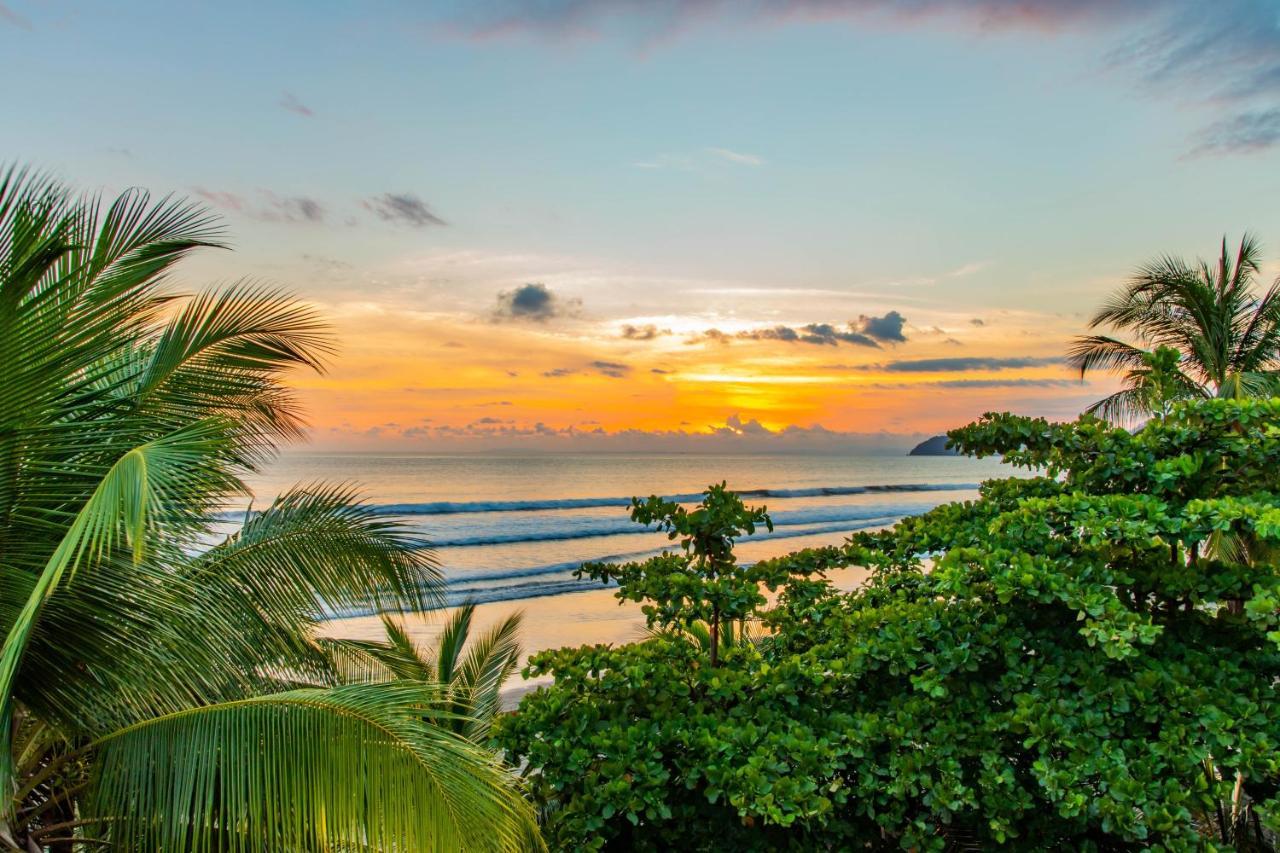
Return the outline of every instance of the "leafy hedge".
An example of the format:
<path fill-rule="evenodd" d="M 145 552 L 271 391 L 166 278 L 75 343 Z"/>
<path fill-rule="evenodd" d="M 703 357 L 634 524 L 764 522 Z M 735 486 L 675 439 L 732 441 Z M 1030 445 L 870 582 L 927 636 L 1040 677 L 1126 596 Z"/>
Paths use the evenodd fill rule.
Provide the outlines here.
<path fill-rule="evenodd" d="M 770 630 L 761 642 L 726 647 L 716 665 L 688 633 L 668 632 L 638 645 L 554 650 L 534 657 L 528 675 L 553 674 L 554 685 L 531 693 L 497 731 L 499 745 L 525 760 L 550 844 L 566 849 L 800 849 L 989 847 L 1095 849 L 1271 848 L 1280 819 L 1280 706 L 1280 593 L 1276 543 L 1280 538 L 1280 400 L 1183 403 L 1134 434 L 1088 417 L 1060 425 L 1001 413 L 951 433 L 953 444 L 969 455 L 996 455 L 1037 475 L 987 482 L 975 501 L 945 505 L 887 531 L 856 535 L 843 547 L 811 550 L 744 568 L 722 553 L 711 572 L 694 539 L 652 564 L 588 570 L 622 582 L 620 595 L 662 601 L 649 617 L 671 628 L 708 618 L 705 595 L 765 582 L 781 590 L 772 610 L 750 595 L 732 617 L 760 618 Z M 732 533 L 768 517 L 712 490 L 700 518 Z M 852 594 L 837 593 L 822 572 L 849 564 L 873 567 L 873 580 Z M 663 578 L 679 578 L 680 594 L 672 596 Z"/>

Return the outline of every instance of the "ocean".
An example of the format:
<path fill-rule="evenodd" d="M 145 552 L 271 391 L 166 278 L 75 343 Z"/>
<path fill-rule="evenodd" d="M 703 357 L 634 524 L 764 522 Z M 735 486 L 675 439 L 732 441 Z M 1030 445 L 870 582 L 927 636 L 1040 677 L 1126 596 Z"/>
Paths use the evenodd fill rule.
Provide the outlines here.
<path fill-rule="evenodd" d="M 641 559 L 670 546 L 665 536 L 630 521 L 627 506 L 631 497 L 655 494 L 692 503 L 709 483 L 725 481 L 751 505 L 767 505 L 776 529 L 739 540 L 739 562 L 748 563 L 808 547 L 838 544 L 852 531 L 882 527 L 945 502 L 971 498 L 982 480 L 1011 474 L 998 460 L 976 460 L 965 457 L 644 454 L 450 455 L 287 452 L 251 483 L 259 508 L 290 485 L 323 482 L 356 484 L 367 501 L 402 521 L 430 548 L 449 582 L 448 604 L 509 602 L 568 595 L 601 586 L 598 582 L 573 579 L 572 572 L 584 561 Z"/>

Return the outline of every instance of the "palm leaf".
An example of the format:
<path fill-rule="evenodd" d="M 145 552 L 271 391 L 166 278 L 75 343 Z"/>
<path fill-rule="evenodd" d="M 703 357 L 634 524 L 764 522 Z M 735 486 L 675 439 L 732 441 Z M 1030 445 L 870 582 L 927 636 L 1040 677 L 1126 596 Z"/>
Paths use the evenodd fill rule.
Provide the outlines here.
<path fill-rule="evenodd" d="M 0 758 L 0 781 L 13 778 L 9 743 L 14 681 L 41 608 L 65 575 L 73 575 L 84 560 L 94 560 L 127 543 L 137 561 L 145 554 L 149 532 L 161 522 L 172 522 L 175 515 L 189 515 L 192 509 L 186 499 L 194 489 L 227 493 L 244 487 L 217 464 L 226 456 L 228 424 L 220 419 L 210 419 L 140 446 L 123 455 L 105 474 L 90 498 L 72 520 L 63 539 L 54 550 L 0 648 Z"/>
<path fill-rule="evenodd" d="M 200 708 L 142 723 L 104 738 L 97 745 L 96 771 L 84 814 L 99 838 L 125 850 L 304 850 L 354 846 L 382 850 L 523 850 L 537 843 L 532 813 L 511 780 L 485 753 L 430 720 L 441 696 L 436 688 L 410 682 L 319 690 L 307 689 Z"/>
<path fill-rule="evenodd" d="M 444 684 L 452 683 L 458 671 L 463 648 L 469 636 L 470 626 L 475 609 L 474 603 L 466 602 L 452 613 L 435 645 L 436 678 Z"/>
<path fill-rule="evenodd" d="M 463 661 L 452 682 L 454 693 L 462 699 L 467 719 L 462 731 L 469 737 L 478 741 L 483 739 L 500 709 L 502 688 L 518 667 L 522 652 L 519 635 L 523 614 L 517 610 L 495 625 L 468 646 Z"/>

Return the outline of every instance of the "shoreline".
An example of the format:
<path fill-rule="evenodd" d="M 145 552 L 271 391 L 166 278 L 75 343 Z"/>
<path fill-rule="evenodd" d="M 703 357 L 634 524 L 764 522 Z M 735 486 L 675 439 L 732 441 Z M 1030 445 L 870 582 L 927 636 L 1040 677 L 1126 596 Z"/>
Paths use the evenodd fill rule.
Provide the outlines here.
<path fill-rule="evenodd" d="M 523 650 L 522 669 L 532 654 L 549 649 L 598 644 L 620 645 L 644 639 L 645 618 L 638 603 L 615 599 L 616 587 L 601 587 L 513 601 L 495 601 L 476 605 L 472 623 L 472 636 L 478 636 L 514 612 L 523 612 L 520 634 Z M 331 618 L 320 627 L 319 636 L 360 640 L 381 640 L 385 638 L 381 618 L 377 615 Z M 439 634 L 452 607 L 428 612 L 405 615 L 400 621 L 411 638 L 419 644 L 430 644 Z M 504 710 L 514 708 L 525 693 L 549 682 L 548 678 L 524 679 L 518 669 L 502 691 Z M 855 567 L 830 572 L 827 576 L 838 590 L 849 591 L 862 584 L 870 575 L 870 570 Z"/>

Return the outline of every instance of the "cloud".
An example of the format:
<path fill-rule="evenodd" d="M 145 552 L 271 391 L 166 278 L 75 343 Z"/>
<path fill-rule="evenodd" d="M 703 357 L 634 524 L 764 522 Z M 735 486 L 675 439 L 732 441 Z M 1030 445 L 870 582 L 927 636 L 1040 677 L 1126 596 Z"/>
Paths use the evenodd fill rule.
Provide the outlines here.
<path fill-rule="evenodd" d="M 745 25 L 773 24 L 780 25 L 803 20 L 876 19 L 908 26 L 947 20 L 979 30 L 1016 29 L 1051 31 L 1086 22 L 1120 22 L 1156 5 L 1155 0 L 914 0 L 774 0 L 746 3 L 729 0 L 668 0 L 662 3 L 643 4 L 630 0 L 494 0 L 490 3 L 465 5 L 447 23 L 451 30 L 479 40 L 525 32 L 559 37 L 600 36 L 616 18 L 629 18 L 634 28 L 656 38 L 667 37 L 698 27 L 725 23 Z"/>
<path fill-rule="evenodd" d="M 982 327 L 986 325 L 985 321 L 980 318 L 971 318 L 969 321 L 970 324 L 977 327 Z"/>
<path fill-rule="evenodd" d="M 443 226 L 447 223 L 431 211 L 428 205 L 417 196 L 411 193 L 386 193 L 363 201 L 363 206 L 384 221 L 420 228 L 431 226 Z"/>
<path fill-rule="evenodd" d="M 602 360 L 595 360 L 588 363 L 587 367 L 599 374 L 611 378 L 621 379 L 627 377 L 632 369 L 630 365 Z M 575 368 L 561 367 L 542 372 L 542 376 L 548 378 L 561 378 L 581 373 Z"/>
<path fill-rule="evenodd" d="M 842 343 L 873 348 L 881 348 L 878 340 L 890 342 L 906 341 L 901 332 L 904 319 L 896 312 L 891 312 L 883 318 L 861 317 L 857 325 L 851 323 L 842 328 L 828 323 L 811 323 L 795 327 L 783 325 L 744 330 L 731 334 L 712 328 L 693 335 L 686 342 L 691 344 L 706 341 L 727 344 L 733 340 L 768 341 L 826 346 L 838 346 Z"/>
<path fill-rule="evenodd" d="M 946 380 L 928 383 L 937 387 L 967 389 L 1023 388 L 1024 387 L 1066 387 L 1079 386 L 1081 382 L 1074 380 L 1056 379 L 1015 378 L 1013 379 L 976 379 Z"/>
<path fill-rule="evenodd" d="M 6 23 L 21 29 L 30 30 L 31 26 L 30 21 L 22 15 L 14 11 L 5 4 L 0 2 L 0 20 Z"/>
<path fill-rule="evenodd" d="M 1039 358 L 1035 357 L 958 357 L 954 358 L 934 358 L 892 361 L 884 364 L 869 365 L 859 369 L 914 373 L 919 372 L 967 372 L 985 370 L 997 371 L 1009 369 L 1019 369 L 1061 364 L 1064 360 L 1060 357 Z"/>
<path fill-rule="evenodd" d="M 671 0 L 649 4 L 626 0 L 495 0 L 482 4 L 464 4 L 441 21 L 444 31 L 482 40 L 525 33 L 553 38 L 594 38 L 617 32 L 640 33 L 639 41 L 650 47 L 697 28 L 780 26 L 844 19 L 854 25 L 952 30 L 977 34 L 1003 32 L 1039 40 L 1069 30 L 1098 36 L 1102 42 L 1096 60 L 1103 71 L 1126 80 L 1130 85 L 1184 104 L 1207 105 L 1217 113 L 1216 128 L 1208 128 L 1194 153 L 1230 154 L 1276 145 L 1280 140 L 1268 133 L 1248 131 L 1258 118 L 1280 107 L 1280 28 L 1274 0 L 923 0 Z M 1233 143 L 1232 127 L 1243 128 L 1245 145 Z M 1225 132 L 1223 142 L 1210 141 Z"/>
<path fill-rule="evenodd" d="M 325 221 L 326 211 L 323 205 L 316 199 L 304 196 L 280 196 L 269 190 L 259 190 L 255 198 L 248 198 L 234 192 L 196 187 L 193 193 L 218 207 L 238 213 L 248 218 L 264 222 L 274 222 L 316 224 Z"/>
<path fill-rule="evenodd" d="M 756 155 L 738 152 L 729 149 L 716 147 L 706 148 L 708 153 L 729 162 L 741 165 L 756 167 L 764 165 L 764 159 Z"/>
<path fill-rule="evenodd" d="M 286 92 L 277 103 L 278 106 L 287 111 L 305 117 L 314 117 L 314 111 L 304 104 L 292 93 Z"/>
<path fill-rule="evenodd" d="M 323 221 L 325 216 L 324 207 L 316 200 L 305 197 L 297 197 L 281 198 L 268 194 L 268 202 L 274 210 L 279 212 L 283 221 L 319 223 Z"/>
<path fill-rule="evenodd" d="M 927 435 L 918 433 L 848 432 L 832 430 L 818 424 L 771 429 L 747 414 L 733 413 L 720 424 L 709 424 L 699 429 L 686 422 L 674 430 L 606 429 L 594 420 L 585 420 L 573 425 L 554 427 L 543 422 L 521 423 L 512 419 L 481 418 L 460 426 L 427 424 L 405 428 L 390 423 L 364 430 L 353 429 L 349 424 L 330 430 L 329 440 L 334 446 L 349 447 L 352 440 L 376 440 L 376 446 L 417 447 L 428 441 L 433 448 L 450 447 L 473 450 L 481 448 L 551 451 L 760 452 L 902 455 Z"/>
<path fill-rule="evenodd" d="M 642 326 L 638 326 L 630 324 L 625 324 L 621 327 L 620 336 L 626 339 L 643 341 L 651 340 L 661 336 L 672 335 L 671 329 L 658 329 L 654 324 L 647 324 Z"/>
<path fill-rule="evenodd" d="M 352 265 L 348 262 L 323 255 L 303 253 L 301 259 L 321 270 L 329 272 L 339 272 L 351 269 Z M 447 342 L 444 346 L 451 346 Z"/>
<path fill-rule="evenodd" d="M 613 378 L 625 378 L 632 368 L 628 365 L 615 362 L 598 360 L 590 362 L 590 366 L 602 375 Z"/>
<path fill-rule="evenodd" d="M 858 330 L 863 334 L 884 342 L 893 343 L 901 343 L 907 340 L 903 333 L 905 318 L 896 311 L 891 311 L 881 317 L 861 316 L 858 322 Z"/>
<path fill-rule="evenodd" d="M 745 435 L 772 435 L 774 432 L 766 428 L 755 419 L 751 419 L 744 422 L 739 415 L 735 413 L 726 419 L 726 426 L 740 434 Z"/>
<path fill-rule="evenodd" d="M 509 291 L 500 292 L 497 297 L 498 306 L 495 310 L 495 319 L 531 320 L 541 322 L 557 317 L 574 313 L 580 305 L 580 300 L 563 300 L 541 283 L 527 283 Z"/>
<path fill-rule="evenodd" d="M 1280 107 L 1263 111 L 1243 113 L 1212 123 L 1199 134 L 1200 142 L 1189 155 L 1249 153 L 1268 149 L 1280 142 Z"/>

